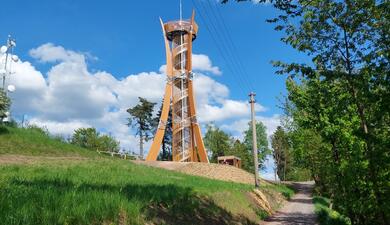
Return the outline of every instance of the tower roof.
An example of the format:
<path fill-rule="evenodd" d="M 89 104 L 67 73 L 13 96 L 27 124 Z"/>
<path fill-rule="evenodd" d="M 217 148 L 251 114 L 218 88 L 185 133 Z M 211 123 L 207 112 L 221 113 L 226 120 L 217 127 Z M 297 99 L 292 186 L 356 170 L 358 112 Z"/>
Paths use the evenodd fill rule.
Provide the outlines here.
<path fill-rule="evenodd" d="M 178 20 L 176 21 L 170 21 L 164 24 L 164 29 L 165 29 L 168 40 L 172 41 L 173 37 L 177 34 L 188 33 L 192 32 L 192 39 L 194 40 L 196 37 L 198 29 L 198 26 L 195 21 L 192 25 L 190 20 Z"/>

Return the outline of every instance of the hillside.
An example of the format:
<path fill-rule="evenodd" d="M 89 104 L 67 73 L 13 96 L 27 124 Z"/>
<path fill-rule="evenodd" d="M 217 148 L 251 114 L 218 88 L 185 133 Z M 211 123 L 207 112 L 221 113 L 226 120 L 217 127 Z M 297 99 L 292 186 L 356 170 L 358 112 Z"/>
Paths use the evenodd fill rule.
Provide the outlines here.
<path fill-rule="evenodd" d="M 256 198 L 251 185 L 215 180 L 136 164 L 129 161 L 99 155 L 95 152 L 71 145 L 58 138 L 53 138 L 36 128 L 28 129 L 0 127 L 0 221 L 5 224 L 256 224 L 268 214 L 261 208 Z M 262 190 L 270 202 L 273 209 L 277 208 L 281 203 L 281 195 L 291 195 L 292 191 L 286 187 L 267 184 L 263 184 Z"/>
<path fill-rule="evenodd" d="M 232 182 L 248 184 L 254 184 L 254 175 L 246 171 L 232 166 L 219 164 L 209 163 L 210 164 L 202 163 L 190 162 L 182 163 L 184 162 L 161 161 L 135 161 L 136 163 L 153 167 L 161 168 L 169 170 L 176 171 L 190 175 L 194 175 L 220 180 Z M 262 179 L 261 182 L 265 182 L 266 184 L 270 183 Z"/>

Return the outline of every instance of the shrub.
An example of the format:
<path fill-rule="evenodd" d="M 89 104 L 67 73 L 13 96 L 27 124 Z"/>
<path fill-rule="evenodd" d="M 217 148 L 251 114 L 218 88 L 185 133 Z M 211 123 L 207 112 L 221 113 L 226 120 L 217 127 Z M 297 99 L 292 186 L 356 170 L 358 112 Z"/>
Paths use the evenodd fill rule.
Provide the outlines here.
<path fill-rule="evenodd" d="M 116 140 L 112 137 L 108 135 L 100 135 L 99 131 L 98 133 L 95 128 L 80 128 L 76 130 L 75 130 L 73 135 L 71 139 L 71 143 L 87 149 L 103 151 L 118 152 L 120 148 L 119 143 L 120 142 Z"/>
<path fill-rule="evenodd" d="M 342 215 L 336 211 L 329 208 L 330 202 L 330 200 L 326 198 L 318 196 L 313 197 L 313 202 L 315 205 L 315 211 L 317 215 L 320 225 L 351 225 L 351 222 L 349 218 L 343 215 Z"/>
<path fill-rule="evenodd" d="M 25 129 L 29 130 L 33 132 L 39 133 L 45 136 L 49 136 L 49 132 L 47 128 L 45 127 L 38 127 L 40 126 L 33 124 L 29 124 L 31 125 L 28 125 Z"/>

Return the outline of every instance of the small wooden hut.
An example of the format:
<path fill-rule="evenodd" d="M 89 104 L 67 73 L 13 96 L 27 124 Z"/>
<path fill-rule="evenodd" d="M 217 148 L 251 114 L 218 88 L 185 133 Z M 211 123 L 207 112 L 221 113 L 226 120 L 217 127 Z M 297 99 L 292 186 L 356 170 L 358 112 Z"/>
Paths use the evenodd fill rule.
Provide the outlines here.
<path fill-rule="evenodd" d="M 234 166 L 238 168 L 241 168 L 241 159 L 239 157 L 233 156 L 221 156 L 217 158 L 218 160 L 218 164 L 224 164 Z"/>

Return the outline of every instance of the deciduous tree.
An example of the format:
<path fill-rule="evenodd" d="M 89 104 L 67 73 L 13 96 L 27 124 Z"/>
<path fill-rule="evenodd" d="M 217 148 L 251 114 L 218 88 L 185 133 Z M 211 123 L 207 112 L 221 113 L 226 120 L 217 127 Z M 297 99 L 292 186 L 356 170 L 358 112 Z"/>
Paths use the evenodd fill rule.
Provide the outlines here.
<path fill-rule="evenodd" d="M 266 132 L 266 128 L 262 122 L 257 120 L 256 125 L 257 146 L 258 153 L 259 165 L 260 168 L 264 168 L 264 162 L 266 158 L 271 152 L 268 146 L 268 141 Z M 253 142 L 252 135 L 252 125 L 250 121 L 248 124 L 248 128 L 244 133 L 244 142 L 248 150 L 248 151 L 252 151 Z"/>
<path fill-rule="evenodd" d="M 11 102 L 9 98 L 7 96 L 3 89 L 0 88 L 0 121 L 1 123 L 4 117 L 5 119 L 6 115 L 6 113 L 9 109 Z"/>

